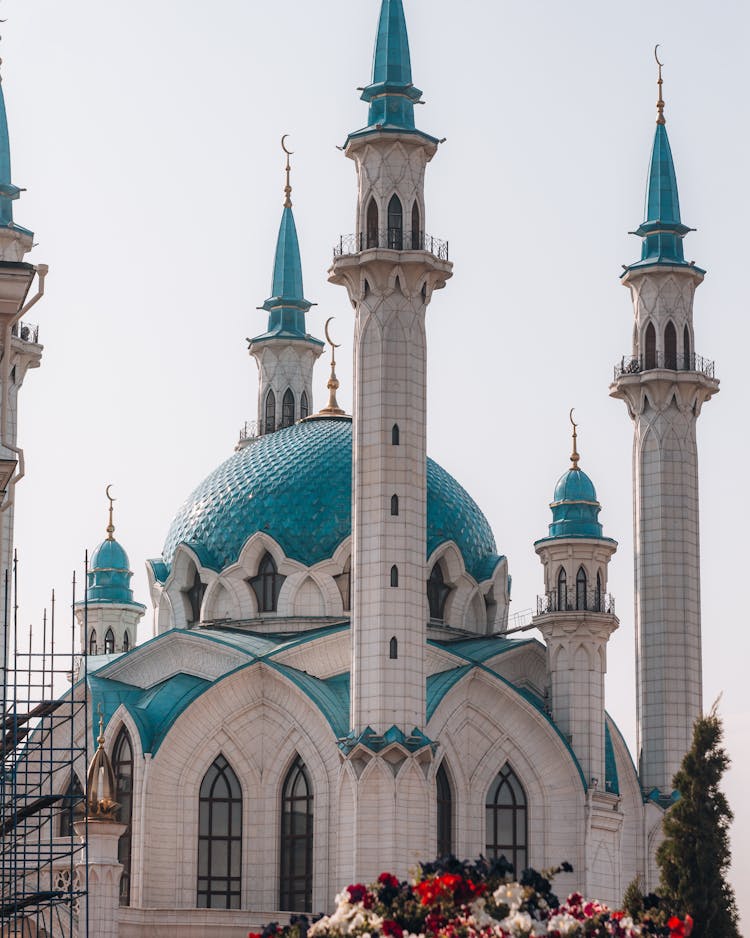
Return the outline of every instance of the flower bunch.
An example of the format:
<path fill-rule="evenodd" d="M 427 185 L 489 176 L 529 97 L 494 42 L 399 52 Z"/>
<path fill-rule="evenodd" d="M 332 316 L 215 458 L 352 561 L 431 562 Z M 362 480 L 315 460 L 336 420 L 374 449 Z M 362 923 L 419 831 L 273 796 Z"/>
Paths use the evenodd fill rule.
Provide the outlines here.
<path fill-rule="evenodd" d="M 517 882 L 511 877 L 512 868 L 504 859 L 489 861 L 483 858 L 471 863 L 451 857 L 422 866 L 413 883 L 401 881 L 390 873 L 382 873 L 374 884 L 351 884 L 336 897 L 336 911 L 311 923 L 303 916 L 293 916 L 289 926 L 269 925 L 260 933 L 250 933 L 249 938 L 414 938 L 604 938 L 640 938 L 652 935 L 667 938 L 689 938 L 693 920 L 673 917 L 665 925 L 647 916 L 638 923 L 625 912 L 612 910 L 601 903 L 587 900 L 578 893 L 573 893 L 562 903 L 552 891 L 552 879 L 556 873 L 573 871 L 568 863 L 547 871 L 524 870 Z"/>

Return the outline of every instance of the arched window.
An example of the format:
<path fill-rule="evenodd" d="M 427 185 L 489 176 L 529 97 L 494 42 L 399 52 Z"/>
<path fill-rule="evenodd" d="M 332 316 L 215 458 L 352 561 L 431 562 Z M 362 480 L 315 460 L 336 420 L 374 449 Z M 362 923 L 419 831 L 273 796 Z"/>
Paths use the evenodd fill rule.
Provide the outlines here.
<path fill-rule="evenodd" d="M 311 910 L 312 899 L 313 843 L 313 792 L 306 768 L 301 758 L 297 756 L 283 783 L 281 799 L 281 843 L 280 910 L 306 912 Z"/>
<path fill-rule="evenodd" d="M 671 320 L 666 324 L 664 339 L 664 354 L 665 368 L 677 370 L 677 339 L 675 327 Z"/>
<path fill-rule="evenodd" d="M 350 611 L 351 607 L 351 557 L 348 557 L 345 563 L 341 574 L 336 575 L 334 578 L 340 593 L 342 600 L 342 607 L 344 611 Z"/>
<path fill-rule="evenodd" d="M 273 390 L 269 389 L 265 401 L 264 424 L 264 433 L 272 433 L 276 428 L 276 405 L 275 396 Z"/>
<path fill-rule="evenodd" d="M 390 572 L 390 587 L 398 587 L 398 569 L 396 565 L 392 565 Z"/>
<path fill-rule="evenodd" d="M 557 581 L 557 611 L 565 611 L 567 608 L 567 579 L 565 569 L 561 567 L 558 574 Z"/>
<path fill-rule="evenodd" d="M 89 655 L 97 655 L 97 635 L 96 630 L 92 629 L 90 634 L 89 643 Z"/>
<path fill-rule="evenodd" d="M 581 566 L 578 570 L 576 577 L 576 610 L 585 610 L 587 607 L 587 577 L 585 569 Z"/>
<path fill-rule="evenodd" d="M 266 552 L 260 562 L 257 575 L 248 581 L 257 598 L 259 612 L 276 612 L 278 601 L 281 588 L 286 577 L 278 573 L 275 561 L 270 553 Z"/>
<path fill-rule="evenodd" d="M 602 590 L 601 577 L 599 572 L 597 572 L 596 581 L 596 590 L 595 597 L 596 611 L 600 612 L 604 611 L 602 604 Z"/>
<path fill-rule="evenodd" d="M 397 494 L 393 494 L 390 501 L 390 512 L 391 516 L 399 516 L 399 499 Z"/>
<path fill-rule="evenodd" d="M 645 339 L 645 362 L 644 366 L 646 370 L 656 368 L 656 333 L 653 323 L 649 322 L 646 330 Z"/>
<path fill-rule="evenodd" d="M 303 419 L 309 416 L 309 406 L 308 397 L 305 390 L 303 390 L 300 400 L 300 419 Z"/>
<path fill-rule="evenodd" d="M 375 199 L 371 197 L 367 208 L 366 227 L 366 248 L 378 247 L 378 240 L 379 218 L 378 207 Z"/>
<path fill-rule="evenodd" d="M 390 249 L 403 250 L 403 211 L 401 201 L 395 193 L 391 198 L 388 205 L 388 246 Z"/>
<path fill-rule="evenodd" d="M 420 228 L 420 213 L 418 203 L 415 199 L 412 207 L 411 228 L 411 249 L 423 249 L 423 240 Z"/>
<path fill-rule="evenodd" d="M 453 853 L 452 837 L 453 829 L 453 800 L 450 780 L 443 760 L 436 774 L 437 802 L 437 858 L 447 857 Z"/>
<path fill-rule="evenodd" d="M 394 636 L 390 639 L 389 648 L 389 658 L 392 660 L 398 660 L 398 639 Z"/>
<path fill-rule="evenodd" d="M 201 609 L 205 587 L 196 568 L 195 568 L 192 584 L 184 591 L 188 600 L 189 610 L 189 624 L 196 624 L 200 622 L 201 616 Z"/>
<path fill-rule="evenodd" d="M 434 621 L 443 621 L 444 617 L 445 603 L 452 589 L 445 584 L 443 571 L 439 561 L 433 567 L 427 582 L 427 593 L 430 619 Z"/>
<path fill-rule="evenodd" d="M 105 635 L 104 644 L 104 654 L 113 654 L 115 647 L 115 641 L 114 634 L 111 629 L 108 629 Z"/>
<path fill-rule="evenodd" d="M 281 428 L 288 427 L 294 424 L 295 420 L 295 402 L 293 392 L 288 388 L 284 394 L 282 402 L 282 415 Z"/>
<path fill-rule="evenodd" d="M 240 908 L 241 872 L 242 809 L 242 793 L 238 778 L 223 755 L 219 755 L 208 769 L 201 783 L 199 797 L 198 871 L 197 880 L 197 907 L 202 908 L 235 909 Z"/>
<path fill-rule="evenodd" d="M 688 325 L 686 324 L 683 331 L 683 366 L 684 370 L 693 370 L 693 366 L 690 343 L 690 334 Z"/>
<path fill-rule="evenodd" d="M 392 428 L 391 435 L 391 441 L 392 445 L 397 446 L 400 444 L 400 433 L 398 424 L 394 424 Z"/>
<path fill-rule="evenodd" d="M 490 788 L 486 803 L 486 824 L 487 834 L 486 855 L 491 859 L 503 856 L 512 863 L 516 877 L 520 877 L 521 871 L 527 867 L 527 801 L 523 786 L 507 762 L 496 777 Z"/>
<path fill-rule="evenodd" d="M 129 634 L 125 630 L 123 638 L 123 651 L 128 652 L 130 647 L 130 643 Z"/>
<path fill-rule="evenodd" d="M 132 745 L 127 729 L 123 726 L 117 735 L 113 749 L 112 762 L 116 787 L 116 801 L 120 805 L 118 819 L 120 823 L 126 825 L 126 829 L 118 841 L 118 859 L 123 867 L 119 891 L 119 904 L 127 907 L 130 903 L 133 789 L 134 763 Z"/>
<path fill-rule="evenodd" d="M 83 803 L 85 799 L 85 795 L 77 775 L 73 772 L 71 778 L 63 797 L 61 809 L 59 815 L 59 837 L 69 838 L 74 835 L 73 822 L 83 817 Z"/>

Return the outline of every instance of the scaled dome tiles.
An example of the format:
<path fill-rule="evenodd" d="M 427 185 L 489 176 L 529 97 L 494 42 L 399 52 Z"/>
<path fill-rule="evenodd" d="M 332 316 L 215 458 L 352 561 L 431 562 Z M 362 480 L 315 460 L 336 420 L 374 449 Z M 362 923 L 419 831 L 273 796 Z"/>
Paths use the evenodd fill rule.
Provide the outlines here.
<path fill-rule="evenodd" d="M 351 532 L 352 426 L 348 418 L 313 419 L 267 435 L 235 453 L 206 478 L 188 498 L 173 521 L 163 551 L 164 564 L 171 565 L 177 545 L 184 542 L 195 551 L 203 564 L 219 572 L 237 561 L 244 544 L 255 532 L 264 532 L 275 539 L 287 556 L 309 567 L 330 557 Z M 489 523 L 466 491 L 439 464 L 427 459 L 427 557 L 444 542 L 453 540 L 462 554 L 466 570 L 479 582 L 490 576 L 499 559 Z"/>

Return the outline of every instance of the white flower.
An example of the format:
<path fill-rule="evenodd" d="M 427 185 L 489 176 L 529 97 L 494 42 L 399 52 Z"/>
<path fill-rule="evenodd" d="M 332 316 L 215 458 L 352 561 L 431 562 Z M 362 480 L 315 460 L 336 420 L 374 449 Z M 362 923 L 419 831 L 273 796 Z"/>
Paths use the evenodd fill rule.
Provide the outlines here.
<path fill-rule="evenodd" d="M 526 938 L 532 932 L 532 921 L 531 916 L 527 913 L 516 911 L 503 920 L 500 924 L 504 931 L 509 932 L 517 938 Z"/>
<path fill-rule="evenodd" d="M 524 897 L 524 887 L 516 882 L 501 884 L 493 894 L 493 899 L 498 904 L 505 904 L 509 906 L 512 911 L 516 910 L 520 905 Z"/>
<path fill-rule="evenodd" d="M 579 927 L 579 921 L 575 918 L 567 913 L 560 913 L 551 917 L 548 922 L 548 931 L 559 931 L 561 935 L 566 935 L 575 934 Z"/>

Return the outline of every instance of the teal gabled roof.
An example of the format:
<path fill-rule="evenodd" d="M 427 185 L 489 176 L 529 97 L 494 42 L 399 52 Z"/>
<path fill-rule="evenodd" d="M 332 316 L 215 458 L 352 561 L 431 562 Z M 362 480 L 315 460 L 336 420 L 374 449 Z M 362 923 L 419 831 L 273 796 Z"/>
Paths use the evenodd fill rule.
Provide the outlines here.
<path fill-rule="evenodd" d="M 11 182 L 11 166 L 9 132 L 2 84 L 0 81 L 0 227 L 12 227 L 32 236 L 32 233 L 14 224 L 12 202 L 18 199 L 22 190 Z"/>

